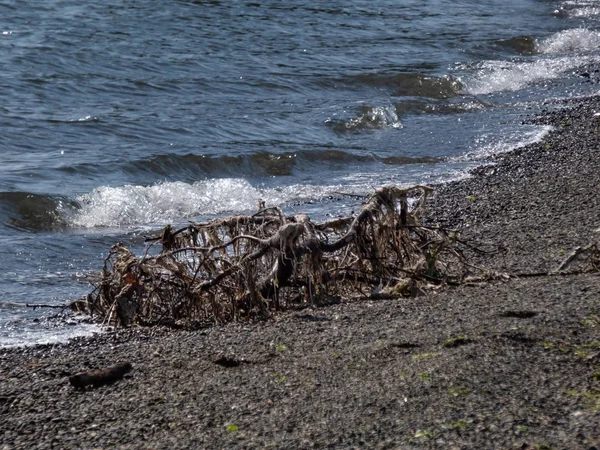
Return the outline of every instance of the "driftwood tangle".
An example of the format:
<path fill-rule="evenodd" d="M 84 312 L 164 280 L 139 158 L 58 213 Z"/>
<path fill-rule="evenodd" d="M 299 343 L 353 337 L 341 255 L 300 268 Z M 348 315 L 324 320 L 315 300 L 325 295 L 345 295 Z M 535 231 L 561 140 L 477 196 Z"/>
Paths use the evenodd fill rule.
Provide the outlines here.
<path fill-rule="evenodd" d="M 114 245 L 105 260 L 100 284 L 78 307 L 106 324 L 125 327 L 135 322 L 142 325 L 196 326 L 211 323 L 221 323 L 246 317 L 268 315 L 270 311 L 310 304 L 326 303 L 342 296 L 349 298 L 355 296 L 377 298 L 417 295 L 424 289 L 443 283 L 459 283 L 472 273 L 480 271 L 467 263 L 465 252 L 478 250 L 461 242 L 454 231 L 420 225 L 420 213 L 431 188 L 424 186 L 405 188 L 386 186 L 378 189 L 367 199 L 356 216 L 335 219 L 322 223 L 314 223 L 304 214 L 286 215 L 278 207 L 264 208 L 252 215 L 234 215 L 202 223 L 193 223 L 181 230 L 165 227 L 160 236 L 151 239 L 145 255 L 137 256 L 121 244 Z M 161 243 L 160 252 L 150 252 Z"/>

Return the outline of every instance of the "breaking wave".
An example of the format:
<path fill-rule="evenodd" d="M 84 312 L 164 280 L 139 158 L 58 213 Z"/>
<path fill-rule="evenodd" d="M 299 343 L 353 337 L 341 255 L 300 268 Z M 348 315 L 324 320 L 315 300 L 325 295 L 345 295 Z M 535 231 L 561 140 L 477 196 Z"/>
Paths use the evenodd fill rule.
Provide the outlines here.
<path fill-rule="evenodd" d="M 61 217 L 58 210 L 77 206 L 75 202 L 63 196 L 57 196 L 37 194 L 26 192 L 0 192 L 0 218 L 4 218 L 4 222 L 10 227 L 32 231 L 43 231 L 63 228 L 66 224 L 65 220 Z"/>
<path fill-rule="evenodd" d="M 575 8 L 569 12 L 569 17 L 580 18 L 595 18 L 600 15 L 600 7 L 592 6 L 587 6 L 580 8 Z"/>
<path fill-rule="evenodd" d="M 526 61 L 518 62 L 504 61 L 500 60 L 480 62 L 470 69 L 474 69 L 474 73 L 467 75 L 463 81 L 469 93 L 473 95 L 478 95 L 487 94 L 504 91 L 514 91 L 519 90 L 536 81 L 556 78 L 571 66 L 571 58 L 562 58 L 560 59 L 550 59 L 540 60 L 533 62 Z"/>
<path fill-rule="evenodd" d="M 215 178 L 189 183 L 181 181 L 166 181 L 150 185 L 99 186 L 88 193 L 72 198 L 24 192 L 0 192 L 0 220 L 11 227 L 35 232 L 48 231 L 61 231 L 67 228 L 123 227 L 171 223 L 201 216 L 209 216 L 255 210 L 261 200 L 270 205 L 279 205 L 318 201 L 331 196 L 340 191 L 365 192 L 365 184 L 349 185 L 341 180 L 339 172 L 337 177 L 328 176 L 329 184 L 319 185 L 306 183 L 270 187 L 256 186 L 244 178 Z M 300 155 L 289 153 L 278 155 L 268 154 L 267 159 L 279 160 L 293 165 L 297 158 L 312 160 L 310 164 L 322 166 L 324 162 L 335 162 L 341 165 L 354 164 L 396 166 L 414 164 L 435 164 L 442 160 L 432 157 L 414 157 L 398 155 L 355 154 L 337 150 L 305 152 Z M 177 164 L 200 164 L 206 159 L 199 155 L 169 155 L 170 161 Z"/>
<path fill-rule="evenodd" d="M 542 40 L 537 43 L 537 48 L 540 53 L 547 54 L 558 54 L 577 53 L 594 51 L 600 49 L 600 32 L 590 30 L 582 28 L 561 31 L 546 39 Z"/>
<path fill-rule="evenodd" d="M 569 71 L 599 61 L 597 51 L 600 47 L 600 33 L 582 28 L 558 32 L 546 39 L 535 41 L 535 52 L 541 55 L 535 60 L 523 58 L 512 60 L 493 60 L 483 61 L 473 64 L 458 64 L 457 69 L 466 74 L 459 78 L 467 93 L 474 95 L 479 95 L 505 91 L 517 91 L 536 82 L 547 80 L 557 79 Z M 519 45 L 525 42 L 529 42 L 528 38 L 516 38 L 512 45 Z"/>
<path fill-rule="evenodd" d="M 324 185 L 298 184 L 275 187 L 257 187 L 243 179 L 217 179 L 196 182 L 191 184 L 180 182 L 168 182 L 147 186 L 100 187 L 78 198 L 80 205 L 78 209 L 63 212 L 70 226 L 84 228 L 136 226 L 143 225 L 162 225 L 193 218 L 254 211 L 258 208 L 259 203 L 263 201 L 268 205 L 280 205 L 317 202 L 327 198 L 339 197 L 340 192 L 363 195 L 371 188 L 362 182 L 351 183 L 332 180 L 332 184 Z M 391 157 L 383 159 L 391 164 L 403 162 L 401 157 Z"/>
<path fill-rule="evenodd" d="M 592 0 L 590 1 L 568 1 L 555 10 L 554 11 L 554 16 L 560 17 L 590 19 L 596 19 L 600 14 L 600 8 L 598 5 L 597 1 Z"/>
<path fill-rule="evenodd" d="M 463 81 L 469 93 L 473 95 L 479 95 L 505 91 L 516 91 L 536 82 L 558 78 L 567 71 L 590 64 L 599 58 L 592 56 L 570 57 L 564 57 L 541 59 L 533 62 L 527 61 L 512 62 L 508 61 L 486 61 L 476 64 L 474 74 L 465 76 Z"/>
<path fill-rule="evenodd" d="M 150 175 L 150 178 L 171 180 L 175 179 L 188 181 L 203 178 L 253 178 L 287 176 L 303 172 L 313 172 L 316 164 L 320 170 L 324 167 L 334 168 L 349 164 L 375 161 L 372 154 L 357 153 L 324 147 L 322 148 L 280 152 L 258 152 L 234 155 L 197 154 L 191 153 L 184 154 L 170 153 L 161 154 L 148 158 L 137 159 L 123 164 L 112 164 L 108 170 L 107 165 L 83 163 L 66 166 L 56 169 L 71 175 L 105 174 L 107 170 L 123 172 L 133 179 Z M 344 122 L 335 122 L 331 119 L 328 124 L 334 127 L 341 127 L 340 131 L 349 131 Z M 402 164 L 423 163 L 423 158 L 405 158 Z"/>
<path fill-rule="evenodd" d="M 508 48 L 521 55 L 546 54 L 550 55 L 555 54 L 562 54 L 588 52 L 597 50 L 600 46 L 600 33 L 595 31 L 584 28 L 577 28 L 558 32 L 547 38 L 543 39 L 535 39 L 530 36 L 519 36 L 507 39 L 497 41 L 495 44 L 501 47 Z"/>
<path fill-rule="evenodd" d="M 87 228 L 100 227 L 113 227 L 172 222 L 201 215 L 211 215 L 233 211 L 245 211 L 255 207 L 265 194 L 252 187 L 247 181 L 239 179 L 221 179 L 219 180 L 203 181 L 190 184 L 182 182 L 168 182 L 147 186 L 137 186 L 129 185 L 118 187 L 103 186 L 77 198 L 81 206 L 72 215 L 69 221 L 72 226 Z M 285 199 L 270 195 L 269 201 L 279 203 Z"/>
<path fill-rule="evenodd" d="M 245 179 L 225 178 L 186 183 L 182 182 L 163 182 L 148 186 L 128 185 L 118 187 L 102 186 L 73 199 L 22 192 L 0 193 L 0 218 L 5 219 L 9 226 L 35 232 L 63 230 L 67 228 L 113 228 L 152 225 L 179 222 L 196 217 L 245 212 L 255 210 L 261 200 L 270 205 L 319 201 L 340 191 L 355 193 L 365 187 L 336 184 L 326 186 L 304 185 L 298 184 L 272 188 L 255 187 Z M 401 164 L 407 162 L 401 157 L 380 158 L 381 162 L 389 164 Z"/>

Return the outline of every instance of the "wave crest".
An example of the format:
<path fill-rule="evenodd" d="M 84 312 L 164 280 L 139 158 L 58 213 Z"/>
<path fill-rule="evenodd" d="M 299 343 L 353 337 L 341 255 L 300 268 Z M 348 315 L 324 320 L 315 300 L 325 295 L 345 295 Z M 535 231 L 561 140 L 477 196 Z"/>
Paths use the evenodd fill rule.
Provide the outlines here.
<path fill-rule="evenodd" d="M 475 72 L 464 77 L 463 81 L 470 95 L 479 95 L 505 91 L 516 91 L 538 81 L 556 79 L 567 71 L 593 62 L 595 57 L 575 57 L 566 56 L 542 59 L 534 61 L 487 61 L 477 64 Z"/>
<path fill-rule="evenodd" d="M 600 32 L 590 30 L 583 28 L 578 28 L 569 30 L 561 31 L 546 39 L 538 42 L 537 47 L 539 52 L 545 54 L 562 54 L 594 51 L 600 49 Z"/>
<path fill-rule="evenodd" d="M 72 216 L 69 221 L 72 226 L 87 228 L 100 227 L 113 227 L 174 222 L 175 221 L 200 215 L 211 215 L 234 211 L 245 211 L 255 207 L 262 197 L 260 192 L 243 179 L 222 179 L 218 180 L 202 181 L 191 184 L 180 182 L 168 182 L 147 186 L 138 186 L 128 185 L 120 187 L 103 186 L 79 197 L 80 207 Z"/>
<path fill-rule="evenodd" d="M 26 192 L 0 192 L 0 216 L 5 216 L 7 225 L 14 228 L 36 232 L 50 230 L 57 230 L 65 227 L 66 223 L 57 210 L 63 208 L 75 206 L 73 202 L 67 198 L 60 196 L 56 196 L 37 194 Z"/>
<path fill-rule="evenodd" d="M 423 97 L 437 99 L 445 99 L 454 97 L 463 93 L 463 87 L 459 79 L 447 75 L 439 77 L 415 73 L 383 74 L 379 73 L 371 73 L 369 74 L 362 74 L 349 77 L 340 81 L 352 84 L 357 83 L 379 88 L 387 88 L 392 91 L 392 95 L 400 97 Z"/>
<path fill-rule="evenodd" d="M 503 39 L 496 42 L 497 45 L 510 50 L 521 55 L 531 55 L 537 53 L 538 49 L 537 42 L 533 37 L 529 36 L 519 36 L 508 39 Z"/>

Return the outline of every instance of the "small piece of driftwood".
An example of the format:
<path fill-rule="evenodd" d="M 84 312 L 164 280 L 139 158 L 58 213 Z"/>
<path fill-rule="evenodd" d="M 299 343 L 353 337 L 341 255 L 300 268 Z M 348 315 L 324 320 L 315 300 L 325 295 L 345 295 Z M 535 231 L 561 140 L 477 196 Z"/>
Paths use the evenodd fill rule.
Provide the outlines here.
<path fill-rule="evenodd" d="M 69 381 L 71 385 L 77 388 L 84 388 L 87 386 L 91 385 L 95 387 L 113 383 L 123 378 L 123 376 L 132 370 L 132 365 L 128 362 L 116 364 L 107 368 L 80 373 L 69 377 Z"/>

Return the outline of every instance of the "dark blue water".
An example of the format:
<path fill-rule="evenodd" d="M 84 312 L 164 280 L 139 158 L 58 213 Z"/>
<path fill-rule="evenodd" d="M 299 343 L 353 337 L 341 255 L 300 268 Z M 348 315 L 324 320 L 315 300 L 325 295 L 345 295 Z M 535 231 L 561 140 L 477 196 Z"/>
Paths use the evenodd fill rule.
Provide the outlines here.
<path fill-rule="evenodd" d="M 581 76 L 598 62 L 600 1 L 509 0 L 493 2 L 444 0 L 387 0 L 189 1 L 111 0 L 95 2 L 56 1 L 42 2 L 3 1 L 0 5 L 0 332 L 0 346 L 59 340 L 90 330 L 81 325 L 48 319 L 48 310 L 26 308 L 27 303 L 59 305 L 89 292 L 88 275 L 99 269 L 109 246 L 118 241 L 143 249 L 143 235 L 167 223 L 255 209 L 260 199 L 318 216 L 349 213 L 357 205 L 340 193 L 363 194 L 382 184 L 432 183 L 460 177 L 486 155 L 540 139 L 548 129 L 520 125 L 524 113 L 535 113 L 546 100 L 596 93 L 595 72 Z"/>

